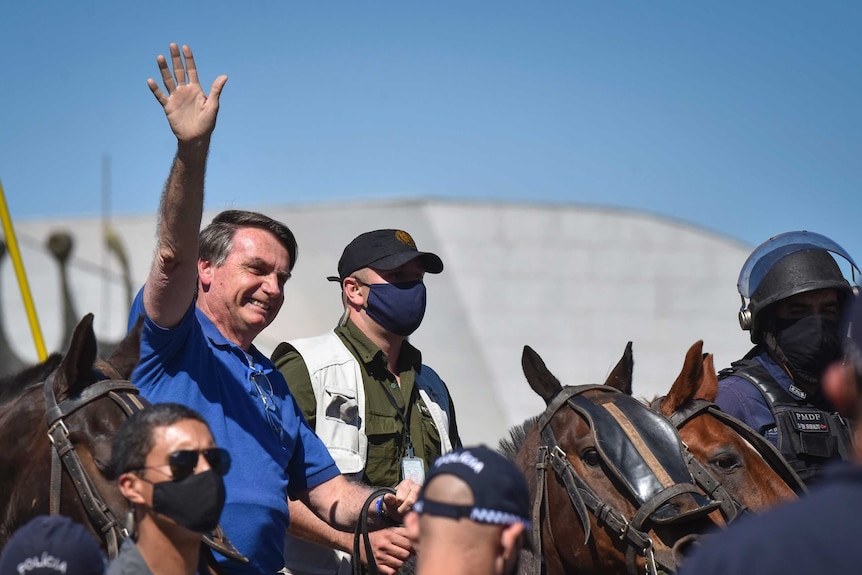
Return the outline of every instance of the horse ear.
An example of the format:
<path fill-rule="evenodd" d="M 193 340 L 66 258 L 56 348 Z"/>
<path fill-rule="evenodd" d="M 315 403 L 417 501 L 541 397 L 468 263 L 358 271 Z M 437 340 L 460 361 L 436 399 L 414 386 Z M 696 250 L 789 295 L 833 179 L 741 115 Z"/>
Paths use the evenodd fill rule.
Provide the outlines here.
<path fill-rule="evenodd" d="M 541 358 L 533 349 L 525 345 L 522 354 L 522 367 L 525 375 L 532 389 L 548 404 L 562 389 L 562 387 L 558 379 L 550 372 Z"/>
<path fill-rule="evenodd" d="M 632 342 L 629 340 L 621 358 L 612 371 L 605 382 L 605 384 L 619 390 L 628 395 L 632 395 L 633 363 Z"/>
<path fill-rule="evenodd" d="M 83 317 L 74 330 L 69 346 L 58 368 L 54 373 L 53 384 L 55 396 L 59 402 L 73 394 L 77 391 L 77 387 L 84 387 L 90 383 L 93 378 L 91 374 L 93 365 L 97 354 L 97 343 L 93 328 L 93 314 L 89 313 Z"/>
<path fill-rule="evenodd" d="M 695 395 L 695 398 L 703 399 L 713 403 L 717 397 L 718 387 L 718 382 L 717 373 L 714 366 L 714 356 L 711 354 L 704 354 L 702 380 Z"/>
<path fill-rule="evenodd" d="M 144 315 L 142 313 L 128 334 L 117 346 L 106 361 L 119 372 L 119 377 L 123 379 L 129 379 L 132 372 L 139 362 L 140 352 L 140 342 L 144 319 Z"/>
<path fill-rule="evenodd" d="M 661 405 L 661 410 L 664 415 L 668 416 L 676 411 L 681 405 L 694 398 L 703 380 L 704 362 L 702 351 L 703 341 L 699 340 L 688 350 L 682 370 Z"/>

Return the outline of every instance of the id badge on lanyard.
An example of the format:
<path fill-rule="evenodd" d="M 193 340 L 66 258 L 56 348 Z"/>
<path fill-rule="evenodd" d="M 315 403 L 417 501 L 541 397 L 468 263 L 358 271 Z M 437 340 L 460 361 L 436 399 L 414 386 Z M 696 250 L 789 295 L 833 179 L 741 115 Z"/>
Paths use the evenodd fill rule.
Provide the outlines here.
<path fill-rule="evenodd" d="M 407 456 L 402 458 L 401 462 L 402 480 L 408 479 L 420 486 L 423 485 L 425 476 L 424 465 L 424 459 L 415 457 L 412 440 L 408 431 L 406 435 L 408 448 L 407 449 Z"/>
<path fill-rule="evenodd" d="M 425 474 L 424 467 L 424 462 L 422 458 L 408 456 L 401 459 L 402 480 L 408 479 L 420 486 L 424 483 Z"/>

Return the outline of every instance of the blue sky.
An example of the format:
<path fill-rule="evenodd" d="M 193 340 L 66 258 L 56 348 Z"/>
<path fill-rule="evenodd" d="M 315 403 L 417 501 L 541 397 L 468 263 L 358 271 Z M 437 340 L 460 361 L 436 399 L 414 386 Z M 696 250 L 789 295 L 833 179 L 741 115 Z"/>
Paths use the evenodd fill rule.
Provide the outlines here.
<path fill-rule="evenodd" d="M 145 79 L 158 76 L 155 59 L 173 41 L 192 46 L 206 90 L 217 74 L 229 74 L 212 149 L 207 184 L 207 208 L 413 197 L 610 205 L 641 210 L 685 220 L 754 245 L 781 231 L 805 228 L 829 235 L 862 261 L 862 241 L 858 229 L 862 193 L 862 3 L 850 2 L 476 2 L 292 2 L 282 1 L 139 2 L 77 1 L 4 2 L 0 8 L 0 71 L 0 176 L 13 219 L 100 214 L 101 210 L 101 161 L 110 155 L 113 213 L 154 213 L 175 143 Z"/>

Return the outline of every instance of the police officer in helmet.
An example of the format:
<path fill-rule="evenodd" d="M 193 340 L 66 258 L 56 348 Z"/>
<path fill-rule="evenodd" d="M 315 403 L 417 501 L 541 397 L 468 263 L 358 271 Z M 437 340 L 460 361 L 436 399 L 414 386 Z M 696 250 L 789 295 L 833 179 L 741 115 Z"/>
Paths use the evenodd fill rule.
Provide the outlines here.
<path fill-rule="evenodd" d="M 860 269 L 842 247 L 824 236 L 804 231 L 787 233 L 771 238 L 755 249 L 743 266 L 737 285 L 743 302 L 739 318 L 742 329 L 750 332 L 754 347 L 740 360 L 719 373 L 719 389 L 716 402 L 722 410 L 742 420 L 773 442 L 806 484 L 815 481 L 823 467 L 832 460 L 849 458 L 851 442 L 847 424 L 821 391 L 820 378 L 826 367 L 840 356 L 842 340 L 840 321 L 842 312 L 854 296 L 854 290 L 844 276 L 832 253 L 847 261 L 856 274 Z"/>

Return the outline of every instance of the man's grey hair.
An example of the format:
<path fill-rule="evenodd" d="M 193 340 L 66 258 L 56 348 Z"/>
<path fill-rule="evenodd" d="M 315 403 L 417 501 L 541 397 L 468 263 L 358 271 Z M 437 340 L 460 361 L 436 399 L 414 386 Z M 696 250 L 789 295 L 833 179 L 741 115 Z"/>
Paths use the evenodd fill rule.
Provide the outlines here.
<path fill-rule="evenodd" d="M 260 213 L 240 210 L 226 210 L 217 215 L 201 232 L 199 238 L 199 259 L 211 262 L 217 267 L 223 265 L 233 249 L 232 240 L 236 231 L 241 228 L 258 228 L 271 232 L 287 250 L 289 255 L 289 272 L 293 269 L 297 256 L 297 242 L 291 230 L 284 224 Z"/>

